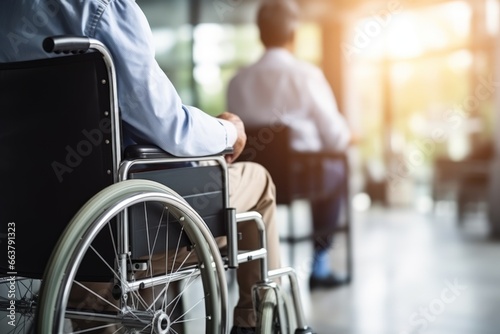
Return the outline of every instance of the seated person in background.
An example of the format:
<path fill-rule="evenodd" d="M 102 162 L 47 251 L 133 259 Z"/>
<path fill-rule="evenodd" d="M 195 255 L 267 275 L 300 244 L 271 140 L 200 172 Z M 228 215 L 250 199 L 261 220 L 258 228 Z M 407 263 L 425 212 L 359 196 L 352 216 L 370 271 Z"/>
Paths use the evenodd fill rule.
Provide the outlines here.
<path fill-rule="evenodd" d="M 230 204 L 239 212 L 253 210 L 260 212 L 266 224 L 269 270 L 280 267 L 279 242 L 275 220 L 275 192 L 274 185 L 266 170 L 257 164 L 247 163 L 233 163 L 245 145 L 246 137 L 243 124 L 237 115 L 226 112 L 215 118 L 194 107 L 184 105 L 172 84 L 155 60 L 153 38 L 147 19 L 135 1 L 125 0 L 87 0 L 83 1 L 71 0 L 0 1 L 0 62 L 11 62 L 50 57 L 42 49 L 42 42 L 47 36 L 62 35 L 87 36 L 101 41 L 108 47 L 115 61 L 119 103 L 126 140 L 156 145 L 173 155 L 186 157 L 217 154 L 228 147 L 233 147 L 234 153 L 225 157 L 229 164 Z M 240 297 L 234 312 L 234 325 L 232 333 L 253 333 L 252 328 L 245 332 L 242 328 L 256 327 L 250 287 L 259 279 L 259 264 L 254 261 L 241 265 L 237 272 L 240 293 Z M 238 246 L 242 249 L 255 249 L 258 245 L 258 235 L 252 222 L 238 227 L 244 237 Z"/>
<path fill-rule="evenodd" d="M 350 132 L 345 119 L 339 112 L 334 96 L 328 83 L 320 70 L 312 65 L 296 59 L 292 54 L 295 32 L 299 22 L 297 5 L 292 1 L 277 0 L 264 2 L 257 13 L 257 23 L 265 52 L 257 62 L 239 71 L 229 84 L 227 94 L 228 110 L 232 110 L 239 115 L 246 125 L 273 128 L 278 121 L 290 127 L 292 132 L 291 148 L 297 151 L 344 151 L 350 142 Z M 327 181 L 324 185 L 324 190 L 329 196 L 311 202 L 315 235 L 322 235 L 315 239 L 315 249 L 310 283 L 311 288 L 320 287 L 332 287 L 344 283 L 342 279 L 333 273 L 329 266 L 328 250 L 332 245 L 332 230 L 338 225 L 341 198 L 335 196 L 346 174 L 341 164 L 326 160 L 323 166 Z"/>

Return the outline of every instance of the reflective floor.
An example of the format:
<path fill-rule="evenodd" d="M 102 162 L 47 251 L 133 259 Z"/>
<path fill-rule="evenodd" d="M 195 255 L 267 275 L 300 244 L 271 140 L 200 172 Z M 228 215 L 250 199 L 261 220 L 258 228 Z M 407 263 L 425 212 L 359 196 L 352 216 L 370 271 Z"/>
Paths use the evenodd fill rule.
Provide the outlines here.
<path fill-rule="evenodd" d="M 294 249 L 293 263 L 299 278 L 303 304 L 308 321 L 318 334 L 500 334 L 500 243 L 487 240 L 487 225 L 483 207 L 467 213 L 463 226 L 457 226 L 453 203 L 438 203 L 434 212 L 420 213 L 413 209 L 376 207 L 363 212 L 354 212 L 353 222 L 354 260 L 354 276 L 352 284 L 335 289 L 309 291 L 307 284 L 310 270 L 311 248 L 309 243 L 298 244 Z M 292 207 L 298 235 L 307 234 L 310 228 L 309 209 L 307 203 L 299 202 Z M 345 239 L 339 235 L 331 252 L 333 266 L 340 272 L 345 271 Z M 290 248 L 282 244 L 283 265 L 291 265 Z M 227 275 L 230 279 L 231 303 L 236 303 L 237 292 L 233 276 Z M 288 212 L 285 207 L 280 207 L 278 213 L 279 221 L 286 221 Z M 286 225 L 282 224 L 282 234 L 287 235 Z M 194 333 L 200 332 L 195 329 L 187 332 Z"/>
<path fill-rule="evenodd" d="M 331 290 L 316 290 L 311 293 L 307 290 L 307 270 L 310 257 L 309 245 L 302 245 L 303 250 L 295 253 L 295 264 L 301 278 L 307 316 L 317 333 L 322 334 L 414 334 L 418 333 L 439 334 L 500 334 L 500 242 L 487 241 L 487 224 L 483 210 L 474 210 L 467 215 L 463 227 L 457 226 L 452 203 L 438 203 L 435 212 L 419 213 L 414 210 L 399 208 L 375 208 L 354 214 L 354 280 L 350 285 Z M 332 251 L 332 264 L 341 271 L 344 265 L 343 240 L 339 237 Z M 288 254 L 285 244 L 283 251 Z"/>

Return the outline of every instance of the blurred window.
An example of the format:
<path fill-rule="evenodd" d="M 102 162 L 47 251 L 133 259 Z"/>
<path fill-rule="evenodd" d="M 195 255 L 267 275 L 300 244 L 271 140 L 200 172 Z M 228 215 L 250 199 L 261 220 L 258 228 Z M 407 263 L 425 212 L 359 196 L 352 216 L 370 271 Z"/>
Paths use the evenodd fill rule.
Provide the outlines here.
<path fill-rule="evenodd" d="M 367 139 L 360 145 L 364 161 L 376 161 L 391 169 L 390 164 L 406 164 L 414 177 L 425 176 L 429 170 L 430 164 L 436 156 L 444 156 L 456 160 L 464 159 L 477 145 L 492 138 L 493 97 L 491 84 L 493 69 L 493 39 L 498 30 L 499 20 L 498 2 L 493 0 L 455 1 L 404 8 L 403 2 L 395 12 L 386 11 L 373 12 L 367 17 L 362 13 L 348 25 L 342 46 L 347 79 L 347 110 L 357 122 L 358 131 Z M 419 155 L 424 161 L 412 167 L 409 162 L 416 149 L 424 153 Z"/>

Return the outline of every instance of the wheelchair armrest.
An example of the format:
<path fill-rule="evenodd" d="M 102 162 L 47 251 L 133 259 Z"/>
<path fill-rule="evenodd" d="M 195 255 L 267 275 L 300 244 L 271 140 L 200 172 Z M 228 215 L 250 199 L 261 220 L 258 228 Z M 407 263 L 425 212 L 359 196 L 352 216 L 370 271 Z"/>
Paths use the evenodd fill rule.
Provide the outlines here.
<path fill-rule="evenodd" d="M 126 160 L 147 159 L 166 159 L 179 158 L 169 153 L 154 145 L 131 145 L 126 148 L 124 156 Z M 226 148 L 225 150 L 213 156 L 218 156 L 232 153 L 233 149 L 231 148 Z M 190 157 L 185 160 L 196 160 L 197 157 Z"/>
<path fill-rule="evenodd" d="M 154 159 L 173 158 L 174 156 L 156 146 L 152 145 L 132 145 L 127 147 L 126 148 L 124 154 L 125 159 L 129 160 L 142 159 Z"/>

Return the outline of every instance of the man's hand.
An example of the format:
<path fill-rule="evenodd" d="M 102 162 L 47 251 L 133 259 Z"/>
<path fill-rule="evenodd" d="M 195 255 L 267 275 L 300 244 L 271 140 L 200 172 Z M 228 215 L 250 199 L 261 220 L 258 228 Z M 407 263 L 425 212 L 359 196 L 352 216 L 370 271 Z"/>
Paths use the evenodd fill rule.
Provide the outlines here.
<path fill-rule="evenodd" d="M 244 125 L 241 119 L 236 115 L 229 112 L 224 112 L 217 117 L 226 120 L 234 124 L 236 128 L 237 132 L 237 137 L 236 141 L 233 146 L 233 153 L 225 156 L 227 163 L 231 163 L 236 160 L 243 150 L 245 146 L 247 138 L 245 131 Z"/>

